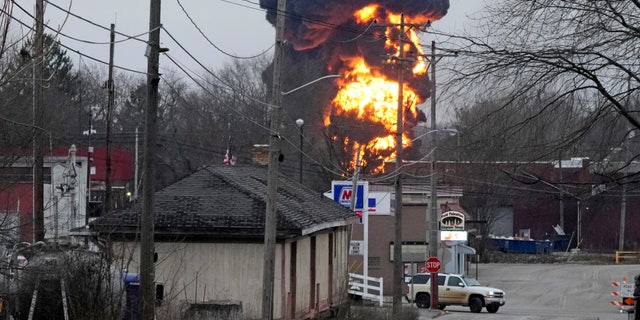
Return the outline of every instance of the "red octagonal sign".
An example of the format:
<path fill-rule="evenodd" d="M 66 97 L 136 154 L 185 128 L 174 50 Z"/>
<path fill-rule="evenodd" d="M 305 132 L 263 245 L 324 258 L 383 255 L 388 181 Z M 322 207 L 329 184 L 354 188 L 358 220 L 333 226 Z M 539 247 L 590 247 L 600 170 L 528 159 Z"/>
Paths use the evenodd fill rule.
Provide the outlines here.
<path fill-rule="evenodd" d="M 440 270 L 441 266 L 441 261 L 436 257 L 430 257 L 426 260 L 425 265 L 427 272 L 432 273 L 436 273 Z"/>

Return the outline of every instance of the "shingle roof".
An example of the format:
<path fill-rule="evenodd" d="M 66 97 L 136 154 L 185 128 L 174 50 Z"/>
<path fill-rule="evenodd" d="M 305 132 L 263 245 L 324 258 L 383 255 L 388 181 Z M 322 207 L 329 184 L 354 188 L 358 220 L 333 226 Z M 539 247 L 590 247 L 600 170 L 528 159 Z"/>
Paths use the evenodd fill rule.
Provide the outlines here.
<path fill-rule="evenodd" d="M 208 166 L 155 193 L 155 223 L 154 228 L 156 237 L 176 235 L 198 237 L 229 238 L 262 238 L 264 234 L 264 221 L 266 211 L 267 171 L 265 167 L 245 166 Z M 349 210 L 322 195 L 287 177 L 280 175 L 278 185 L 277 216 L 277 238 L 287 238 L 294 237 L 330 227 L 350 224 L 356 216 Z M 90 223 L 90 230 L 115 234 L 133 234 L 140 228 L 138 222 L 141 205 L 137 209 L 133 208 L 117 210 L 111 214 L 97 219 Z"/>

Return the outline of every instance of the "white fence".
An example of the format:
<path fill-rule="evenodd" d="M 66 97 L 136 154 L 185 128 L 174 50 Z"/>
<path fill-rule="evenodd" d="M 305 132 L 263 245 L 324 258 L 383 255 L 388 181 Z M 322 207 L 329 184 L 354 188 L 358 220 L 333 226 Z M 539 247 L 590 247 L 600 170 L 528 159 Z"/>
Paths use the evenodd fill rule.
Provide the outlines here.
<path fill-rule="evenodd" d="M 374 300 L 378 300 L 380 306 L 383 306 L 383 278 L 381 277 L 379 278 L 369 277 L 365 280 L 364 276 L 359 274 L 349 273 L 349 288 L 348 293 L 354 295 L 358 295 L 365 299 Z M 371 291 L 376 292 L 371 294 Z"/>

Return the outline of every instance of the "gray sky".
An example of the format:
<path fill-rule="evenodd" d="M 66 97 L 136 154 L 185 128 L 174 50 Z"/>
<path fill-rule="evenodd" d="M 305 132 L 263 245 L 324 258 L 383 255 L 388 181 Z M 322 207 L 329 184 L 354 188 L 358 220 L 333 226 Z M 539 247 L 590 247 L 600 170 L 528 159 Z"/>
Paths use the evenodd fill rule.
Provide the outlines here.
<path fill-rule="evenodd" d="M 49 0 L 54 4 L 64 8 L 69 8 L 72 13 L 108 29 L 103 29 L 73 16 L 68 16 L 61 10 L 51 5 L 46 5 L 45 22 L 52 28 L 61 28 L 59 38 L 63 44 L 73 49 L 68 52 L 78 66 L 78 56 L 75 50 L 107 63 L 109 52 L 109 28 L 111 23 L 115 23 L 116 31 L 130 35 L 144 34 L 140 38 L 146 41 L 149 21 L 149 1 L 141 0 L 114 0 L 104 1 L 82 0 Z M 186 11 L 211 41 L 219 48 L 229 54 L 240 56 L 253 56 L 271 48 L 275 38 L 274 28 L 265 20 L 265 12 L 257 6 L 258 1 L 236 0 L 179 0 Z M 162 4 L 162 24 L 194 57 L 207 66 L 215 68 L 219 68 L 231 58 L 214 47 L 200 34 L 180 7 L 177 0 L 164 0 Z M 447 32 L 461 31 L 470 21 L 467 16 L 482 9 L 484 0 L 450 0 L 451 4 L 448 14 L 441 20 L 434 23 L 432 27 Z M 146 72 L 145 43 L 131 39 L 115 44 L 114 64 L 139 71 Z M 184 64 L 191 70 L 201 74 L 201 67 L 163 32 L 161 36 L 162 45 L 169 48 L 171 57 Z M 28 25 L 32 25 L 34 21 L 18 7 L 14 7 L 12 14 Z M 23 26 L 12 20 L 11 36 L 15 37 L 26 32 Z M 17 1 L 19 5 L 32 15 L 34 11 L 34 1 Z M 162 69 L 170 68 L 177 70 L 167 58 L 161 58 L 160 65 Z M 429 35 L 423 35 L 422 39 L 428 43 L 432 40 L 444 41 L 444 39 L 433 38 Z M 125 40 L 124 36 L 116 35 L 116 41 Z M 91 60 L 83 57 L 84 64 Z M 70 37 L 84 40 L 78 42 Z M 98 42 L 101 44 L 92 44 L 87 42 Z"/>

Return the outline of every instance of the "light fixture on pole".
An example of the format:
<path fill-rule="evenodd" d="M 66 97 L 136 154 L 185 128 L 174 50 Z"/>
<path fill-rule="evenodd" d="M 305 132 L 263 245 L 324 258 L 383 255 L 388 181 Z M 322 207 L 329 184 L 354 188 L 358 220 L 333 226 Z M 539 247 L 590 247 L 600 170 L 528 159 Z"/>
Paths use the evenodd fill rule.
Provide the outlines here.
<path fill-rule="evenodd" d="M 429 224 L 429 230 L 427 235 L 427 239 L 429 244 L 429 257 L 438 257 L 437 243 L 439 242 L 438 235 L 438 216 L 437 193 L 437 184 L 436 161 L 435 153 L 437 148 L 438 140 L 438 136 L 433 136 L 428 139 L 431 141 L 430 162 L 431 169 L 430 172 L 431 176 L 430 179 L 430 195 L 429 214 L 427 220 Z M 418 136 L 411 140 L 412 142 L 430 134 L 437 135 L 438 132 L 447 132 L 451 136 L 458 134 L 458 130 L 454 129 L 442 128 L 444 129 L 432 129 Z M 432 126 L 435 127 L 435 126 L 432 122 Z"/>
<path fill-rule="evenodd" d="M 303 130 L 304 120 L 300 118 L 296 119 L 296 124 L 299 129 L 300 138 L 299 151 L 299 182 L 302 183 L 302 178 L 303 172 L 302 174 L 303 158 Z"/>

